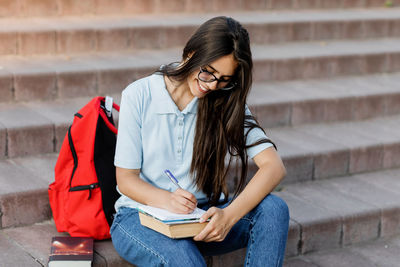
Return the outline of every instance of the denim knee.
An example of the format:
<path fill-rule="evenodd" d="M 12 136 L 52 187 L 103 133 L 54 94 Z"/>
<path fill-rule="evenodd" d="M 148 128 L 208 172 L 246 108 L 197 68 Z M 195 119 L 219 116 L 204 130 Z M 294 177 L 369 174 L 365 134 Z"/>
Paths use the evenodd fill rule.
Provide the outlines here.
<path fill-rule="evenodd" d="M 271 194 L 270 194 L 262 200 L 259 204 L 257 208 L 259 219 L 266 220 L 271 223 L 272 222 L 278 226 L 288 226 L 290 217 L 289 214 L 289 209 L 285 201 L 279 197 Z"/>
<path fill-rule="evenodd" d="M 205 266 L 204 258 L 200 253 L 192 240 L 188 239 L 178 239 L 180 240 L 171 239 L 141 225 L 137 215 L 137 211 L 130 209 L 123 209 L 116 217 L 111 228 L 111 234 L 113 245 L 120 256 L 129 262 L 137 266 L 172 266 L 176 267 L 183 266 Z"/>
<path fill-rule="evenodd" d="M 263 199 L 249 215 L 252 225 L 250 233 L 250 238 L 247 247 L 246 260 L 245 264 L 251 266 L 282 266 L 285 251 L 289 222 L 289 210 L 287 204 L 280 198 L 274 195 L 269 194 Z"/>

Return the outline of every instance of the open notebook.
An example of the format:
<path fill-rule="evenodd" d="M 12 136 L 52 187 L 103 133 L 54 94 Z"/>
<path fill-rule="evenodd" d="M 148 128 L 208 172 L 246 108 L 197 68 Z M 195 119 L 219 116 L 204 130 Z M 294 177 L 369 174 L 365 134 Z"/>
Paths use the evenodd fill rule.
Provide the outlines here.
<path fill-rule="evenodd" d="M 164 209 L 162 209 L 145 205 L 139 205 L 138 210 L 155 218 L 163 222 L 164 223 L 171 224 L 180 223 L 189 223 L 198 222 L 201 217 L 206 211 L 198 208 L 195 209 L 192 213 L 188 214 L 179 214 L 170 212 Z"/>

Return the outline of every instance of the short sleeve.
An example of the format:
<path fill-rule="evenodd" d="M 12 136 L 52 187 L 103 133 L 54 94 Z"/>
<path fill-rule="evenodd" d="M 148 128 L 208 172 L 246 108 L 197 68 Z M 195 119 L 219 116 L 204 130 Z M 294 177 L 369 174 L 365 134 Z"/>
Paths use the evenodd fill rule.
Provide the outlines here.
<path fill-rule="evenodd" d="M 142 95 L 139 86 L 134 83 L 126 88 L 122 93 L 120 108 L 118 127 L 118 131 L 114 163 L 115 166 L 128 169 L 140 169 L 142 164 L 142 151 L 141 128 Z"/>
<path fill-rule="evenodd" d="M 246 143 L 247 146 L 257 142 L 258 141 L 264 139 L 269 139 L 263 131 L 259 128 L 254 128 L 252 129 L 251 129 L 247 136 Z M 274 146 L 270 143 L 264 143 L 251 147 L 247 149 L 247 153 L 250 158 L 253 158 L 259 153 L 265 149 L 270 148 L 268 147 Z M 251 115 L 251 111 L 246 104 L 245 115 Z M 249 129 L 245 127 L 245 134 L 247 133 Z"/>

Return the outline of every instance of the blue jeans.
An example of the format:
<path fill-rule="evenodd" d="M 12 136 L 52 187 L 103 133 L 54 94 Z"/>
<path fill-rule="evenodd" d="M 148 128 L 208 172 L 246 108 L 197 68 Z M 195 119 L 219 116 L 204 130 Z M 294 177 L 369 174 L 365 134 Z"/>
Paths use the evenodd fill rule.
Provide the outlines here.
<path fill-rule="evenodd" d="M 120 208 L 114 220 L 111 230 L 112 241 L 117 252 L 127 261 L 138 266 L 183 266 L 187 267 L 196 266 L 206 266 L 203 255 L 208 256 L 226 253 L 242 248 L 247 247 L 246 256 L 244 266 L 282 266 L 284 257 L 289 221 L 289 212 L 286 203 L 278 197 L 270 194 L 251 211 L 236 223 L 222 242 L 195 242 L 192 238 L 180 239 L 171 239 L 141 225 L 136 210 L 129 208 Z"/>

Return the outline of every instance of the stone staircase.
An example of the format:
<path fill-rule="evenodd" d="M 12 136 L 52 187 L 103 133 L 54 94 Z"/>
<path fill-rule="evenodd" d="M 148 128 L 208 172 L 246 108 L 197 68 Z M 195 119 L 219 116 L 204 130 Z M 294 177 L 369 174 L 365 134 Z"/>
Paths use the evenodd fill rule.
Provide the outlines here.
<path fill-rule="evenodd" d="M 47 186 L 53 179 L 53 171 L 58 152 L 74 113 L 95 95 L 112 95 L 118 103 L 120 93 L 129 83 L 154 71 L 159 65 L 179 60 L 184 42 L 203 21 L 218 15 L 229 15 L 240 21 L 250 31 L 254 64 L 254 84 L 248 103 L 267 133 L 276 143 L 289 173 L 275 193 L 285 199 L 289 206 L 291 215 L 285 266 L 329 266 L 336 259 L 341 263 L 332 266 L 370 266 L 366 265 L 344 265 L 349 256 L 340 251 L 349 247 L 363 255 L 359 261 L 378 266 L 375 253 L 364 253 L 358 246 L 397 237 L 400 233 L 400 10 L 400 1 L 366 0 L 223 0 L 213 1 L 175 0 L 171 1 L 151 0 L 88 0 L 84 1 L 52 0 L 10 0 L 0 2 L 0 245 L 0 266 L 47 266 L 51 236 L 62 234 L 56 232 L 48 202 Z M 129 266 L 116 253 L 110 241 L 97 241 L 95 245 L 95 258 L 93 266 Z M 241 266 L 245 251 L 241 251 L 213 258 L 214 266 Z M 400 241 L 389 244 L 400 249 Z M 249 178 L 256 167 L 251 164 Z"/>

